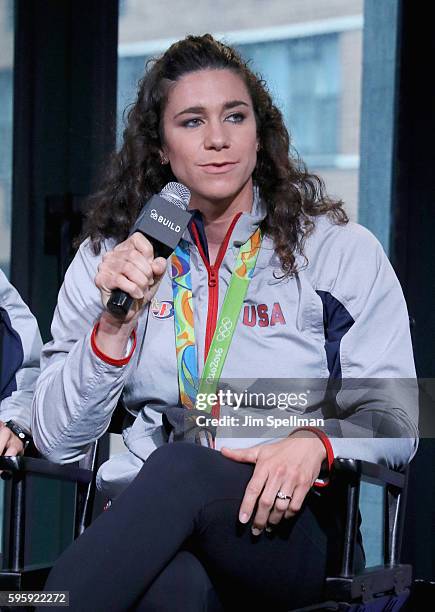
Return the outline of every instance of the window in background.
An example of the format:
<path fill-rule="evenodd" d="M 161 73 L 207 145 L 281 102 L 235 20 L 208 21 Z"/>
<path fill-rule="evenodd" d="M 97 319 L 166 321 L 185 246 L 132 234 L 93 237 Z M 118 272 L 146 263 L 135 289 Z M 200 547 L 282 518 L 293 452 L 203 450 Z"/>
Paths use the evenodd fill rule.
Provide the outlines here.
<path fill-rule="evenodd" d="M 340 79 L 341 73 L 338 59 L 338 34 L 328 34 L 294 39 L 289 46 L 289 109 L 286 117 L 298 148 L 308 163 L 330 165 L 336 164 L 334 158 L 339 152 L 338 132 L 339 128 L 338 106 L 341 89 Z M 302 114 L 299 109 L 304 109 Z"/>
<path fill-rule="evenodd" d="M 255 0 L 243 0 L 236 5 L 230 0 L 221 0 L 218 8 L 213 0 L 206 0 L 201 3 L 185 0 L 182 12 L 175 0 L 162 0 L 157 11 L 139 0 L 122 0 L 120 7 L 118 63 L 118 146 L 121 142 L 123 125 L 122 114 L 127 105 L 134 102 L 138 81 L 143 74 L 146 60 L 158 55 L 172 43 L 188 34 L 212 33 L 220 39 L 236 46 L 253 70 L 260 73 L 267 82 L 275 102 L 283 113 L 294 146 L 310 170 L 324 179 L 328 193 L 333 197 L 342 199 L 351 218 L 358 221 L 359 136 L 362 54 L 363 0 L 335 0 L 331 3 L 313 0 L 285 2 L 278 0 L 261 3 Z"/>
<path fill-rule="evenodd" d="M 11 208 L 12 172 L 12 133 L 13 111 L 13 61 L 14 27 L 13 0 L 1 0 L 0 5 L 0 267 L 8 276 L 10 265 Z"/>
<path fill-rule="evenodd" d="M 338 134 L 339 124 L 340 68 L 338 60 L 338 35 L 335 33 L 323 35 L 298 37 L 280 41 L 236 45 L 244 58 L 252 61 L 252 67 L 263 76 L 267 83 L 274 99 L 280 108 L 293 139 L 293 144 L 308 165 L 326 166 L 335 166 L 335 158 L 339 152 L 339 143 Z"/>

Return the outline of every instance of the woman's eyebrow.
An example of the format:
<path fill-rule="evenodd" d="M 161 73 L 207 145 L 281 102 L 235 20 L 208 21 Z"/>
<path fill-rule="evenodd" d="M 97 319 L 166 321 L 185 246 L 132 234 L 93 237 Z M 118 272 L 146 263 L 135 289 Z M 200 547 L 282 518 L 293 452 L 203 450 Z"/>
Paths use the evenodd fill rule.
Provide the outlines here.
<path fill-rule="evenodd" d="M 190 113 L 200 113 L 206 111 L 205 107 L 199 106 L 192 106 L 181 111 L 174 116 L 174 119 L 183 114 Z M 223 106 L 223 110 L 227 110 L 241 105 L 249 107 L 249 104 L 244 101 L 240 100 L 233 100 L 226 102 Z"/>

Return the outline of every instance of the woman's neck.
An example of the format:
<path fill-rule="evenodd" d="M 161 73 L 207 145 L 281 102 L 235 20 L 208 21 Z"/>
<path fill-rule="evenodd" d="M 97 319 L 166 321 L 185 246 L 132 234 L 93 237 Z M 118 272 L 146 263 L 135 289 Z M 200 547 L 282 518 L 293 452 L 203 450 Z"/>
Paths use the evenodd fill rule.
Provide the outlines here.
<path fill-rule="evenodd" d="M 240 212 L 251 212 L 253 200 L 252 188 L 249 190 L 244 190 L 238 194 L 235 198 L 229 201 L 217 203 L 195 198 L 192 198 L 189 208 L 201 210 L 204 221 L 204 225 L 208 246 L 210 263 L 213 265 L 216 259 L 217 254 L 235 215 Z"/>

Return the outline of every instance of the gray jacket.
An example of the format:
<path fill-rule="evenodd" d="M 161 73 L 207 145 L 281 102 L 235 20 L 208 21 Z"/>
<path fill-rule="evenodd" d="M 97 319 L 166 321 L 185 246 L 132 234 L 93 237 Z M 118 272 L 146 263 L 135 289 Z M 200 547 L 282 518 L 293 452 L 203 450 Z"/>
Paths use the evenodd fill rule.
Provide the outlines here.
<path fill-rule="evenodd" d="M 353 222 L 339 227 L 324 216 L 315 218 L 315 229 L 304 245 L 308 263 L 299 255 L 300 272 L 293 278 L 279 279 L 280 265 L 271 240 L 265 236 L 221 376 L 227 388 L 260 390 L 282 388 L 296 382 L 304 388 L 321 380 L 306 404 L 285 408 L 285 415 L 321 417 L 336 456 L 360 458 L 398 468 L 412 460 L 418 446 L 418 412 L 415 373 L 407 310 L 401 287 L 380 243 L 367 229 Z M 115 246 L 114 240 L 106 240 L 99 256 L 94 255 L 87 240 L 81 246 L 65 276 L 51 328 L 53 340 L 44 346 L 33 408 L 32 430 L 37 447 L 52 462 L 69 463 L 83 458 L 90 444 L 105 432 L 122 392 L 127 411 L 123 435 L 128 451 L 111 457 L 98 471 L 97 486 L 112 499 L 132 481 L 151 452 L 169 439 L 161 421 L 163 413 L 172 418 L 180 409 L 176 361 L 171 281 L 168 267 L 153 304 L 146 306 L 138 321 L 136 350 L 126 365 L 114 365 L 97 356 L 91 346 L 91 333 L 102 312 L 100 293 L 93 282 L 103 253 Z M 191 267 L 199 375 L 204 363 L 204 345 L 209 305 L 208 272 L 188 229 L 183 236 L 190 244 Z M 244 213 L 236 223 L 218 273 L 217 295 L 220 309 L 240 245 L 249 238 L 267 212 L 256 193 L 251 214 Z M 238 447 L 271 441 L 288 434 L 293 427 L 237 429 L 236 434 L 226 427 L 217 429 L 216 450 L 223 445 Z M 326 385 L 329 379 L 340 380 L 341 388 L 332 392 L 332 399 L 325 405 Z M 354 388 L 353 379 L 382 382 L 378 389 Z M 232 410 L 222 404 L 221 416 Z"/>
<path fill-rule="evenodd" d="M 39 374 L 39 360 L 42 343 L 36 319 L 23 301 L 15 288 L 11 285 L 2 271 L 0 269 L 0 322 L 3 341 L 3 350 L 1 362 L 0 384 L 0 419 L 5 422 L 12 419 L 23 429 L 29 433 L 31 428 L 31 408 L 34 388 L 36 380 Z"/>

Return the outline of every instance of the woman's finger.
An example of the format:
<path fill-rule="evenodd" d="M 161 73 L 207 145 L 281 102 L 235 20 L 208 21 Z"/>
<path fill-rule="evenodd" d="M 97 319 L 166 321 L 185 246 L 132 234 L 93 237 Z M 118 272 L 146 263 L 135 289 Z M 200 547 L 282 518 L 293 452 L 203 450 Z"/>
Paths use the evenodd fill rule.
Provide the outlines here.
<path fill-rule="evenodd" d="M 145 271 L 140 270 L 137 266 L 129 261 L 125 261 L 121 269 L 120 273 L 134 283 L 143 290 L 147 289 L 153 280 L 153 274 L 152 269 L 150 265 L 145 266 Z"/>
<path fill-rule="evenodd" d="M 132 250 L 136 250 L 142 254 L 146 259 L 151 260 L 154 258 L 154 252 L 153 247 L 151 243 L 144 235 L 139 232 L 135 232 L 124 241 L 115 246 L 113 250 L 119 252 Z"/>
<path fill-rule="evenodd" d="M 291 501 L 290 499 L 284 499 L 276 498 L 274 505 L 271 511 L 268 519 L 268 523 L 272 525 L 277 525 L 283 518 L 288 508 Z M 294 494 L 295 485 L 290 481 L 288 479 L 285 483 L 284 482 L 278 490 L 292 498 L 293 498 Z"/>
<path fill-rule="evenodd" d="M 98 273 L 102 275 L 107 275 L 114 276 L 123 275 L 140 286 L 147 284 L 149 280 L 153 278 L 153 271 L 151 263 L 136 251 L 135 254 L 127 252 L 121 257 L 113 252 L 105 255 L 103 260 L 98 266 Z"/>
<path fill-rule="evenodd" d="M 258 501 L 258 508 L 253 521 L 253 529 L 255 529 L 254 535 L 258 535 L 266 526 L 272 509 L 276 500 L 276 496 L 283 479 L 282 468 L 278 468 L 274 473 L 270 471 L 262 493 Z"/>
<path fill-rule="evenodd" d="M 24 448 L 22 444 L 18 442 L 14 441 L 13 442 L 6 446 L 4 450 L 3 455 L 8 456 L 16 456 L 23 453 Z"/>
<path fill-rule="evenodd" d="M 7 446 L 10 436 L 14 434 L 12 432 L 9 428 L 5 426 L 0 429 L 0 455 L 4 455 L 4 451 Z"/>
<path fill-rule="evenodd" d="M 160 277 L 165 273 L 167 265 L 167 260 L 162 257 L 158 257 L 152 261 L 151 265 L 154 276 Z"/>
<path fill-rule="evenodd" d="M 294 489 L 293 497 L 284 515 L 284 518 L 289 519 L 294 517 L 300 510 L 305 499 L 307 494 L 311 488 L 310 485 L 299 485 Z"/>
<path fill-rule="evenodd" d="M 144 295 L 144 291 L 133 282 L 121 274 L 112 274 L 99 272 L 95 279 L 96 286 L 101 290 L 105 292 L 105 297 L 110 297 L 111 291 L 115 289 L 118 289 L 125 292 L 135 299 L 142 299 Z"/>
<path fill-rule="evenodd" d="M 143 234 L 139 232 L 134 232 L 127 240 L 131 242 L 137 250 L 141 252 L 143 256 L 150 260 L 154 259 L 154 250 L 152 244 Z"/>
<path fill-rule="evenodd" d="M 138 269 L 140 273 L 141 273 L 148 277 L 152 278 L 153 274 L 154 274 L 152 265 L 154 260 L 150 260 L 144 257 L 141 253 L 136 250 L 132 250 L 125 254 L 125 261 L 124 265 L 128 264 Z"/>
<path fill-rule="evenodd" d="M 262 492 L 268 476 L 267 471 L 261 468 L 256 464 L 253 475 L 246 488 L 244 497 L 241 504 L 239 512 L 239 520 L 243 523 L 247 523 L 251 516 L 258 498 Z"/>

